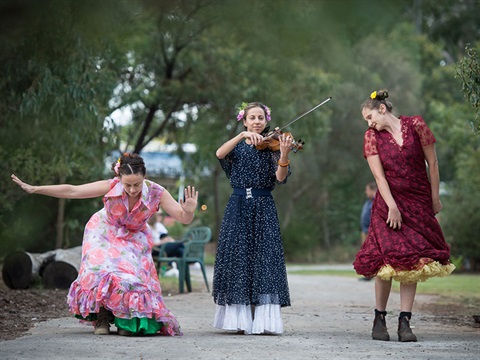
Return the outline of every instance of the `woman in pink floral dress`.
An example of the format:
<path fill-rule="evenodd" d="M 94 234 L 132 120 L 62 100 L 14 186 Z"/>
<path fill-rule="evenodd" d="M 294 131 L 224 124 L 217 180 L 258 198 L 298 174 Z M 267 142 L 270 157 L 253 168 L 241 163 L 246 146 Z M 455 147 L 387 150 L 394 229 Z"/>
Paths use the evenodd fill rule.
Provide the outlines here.
<path fill-rule="evenodd" d="M 354 267 L 357 273 L 369 277 L 375 277 L 375 294 L 376 304 L 374 324 L 372 331 L 372 339 L 386 341 L 390 340 L 385 321 L 387 304 L 393 279 L 400 282 L 400 310 L 398 330 L 398 340 L 404 342 L 418 341 L 409 325 L 416 289 L 417 282 L 436 276 L 447 276 L 455 269 L 454 265 L 449 262 L 450 250 L 435 215 L 442 209 L 439 194 L 439 170 L 434 144 L 436 140 L 433 134 L 420 116 L 395 116 L 392 112 L 393 106 L 387 99 L 389 93 L 385 90 L 373 92 L 368 100 L 362 106 L 362 115 L 369 127 L 364 136 L 364 154 L 379 189 L 372 205 L 371 221 L 367 237 L 356 257 Z"/>
<path fill-rule="evenodd" d="M 126 153 L 111 166 L 117 176 L 110 180 L 104 180 L 77 186 L 65 184 L 59 185 L 33 186 L 23 182 L 14 175 L 10 177 L 26 192 L 61 198 L 81 199 L 103 196 L 104 208 L 93 215 L 86 225 L 83 242 L 81 265 L 77 279 L 72 283 L 68 296 L 70 311 L 78 318 L 95 326 L 95 334 L 102 335 L 110 334 L 110 323 L 115 323 L 120 335 L 146 334 L 181 335 L 180 327 L 176 319 L 165 306 L 155 266 L 151 254 L 153 240 L 147 221 L 160 207 L 183 224 L 189 224 L 193 219 L 198 197 L 194 187 L 186 187 L 185 192 L 185 200 L 177 202 L 166 189 L 155 183 L 145 179 L 146 171 L 143 160 L 139 155 Z"/>

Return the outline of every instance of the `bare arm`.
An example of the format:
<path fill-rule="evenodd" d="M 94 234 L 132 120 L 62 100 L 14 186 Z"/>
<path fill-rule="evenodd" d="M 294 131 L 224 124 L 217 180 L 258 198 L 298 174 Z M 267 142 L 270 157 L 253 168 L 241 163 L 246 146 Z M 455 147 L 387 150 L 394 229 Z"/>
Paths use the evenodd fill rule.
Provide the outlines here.
<path fill-rule="evenodd" d="M 385 177 L 383 166 L 380 160 L 379 155 L 373 155 L 367 157 L 368 164 L 375 179 L 380 193 L 387 205 L 389 210 L 386 223 L 393 229 L 399 228 L 400 230 L 402 221 L 401 214 L 395 201 L 392 195 L 387 181 Z"/>
<path fill-rule="evenodd" d="M 217 159 L 224 159 L 235 147 L 239 143 L 244 139 L 249 139 L 252 145 L 259 145 L 263 143 L 263 136 L 259 134 L 247 131 L 243 131 L 231 139 L 226 142 L 217 149 L 216 153 Z"/>
<path fill-rule="evenodd" d="M 16 175 L 12 174 L 11 179 L 25 191 L 30 194 L 37 194 L 59 198 L 78 199 L 93 198 L 105 195 L 110 189 L 109 181 L 105 180 L 79 185 L 62 184 L 58 185 L 50 185 L 34 186 L 21 181 Z"/>
<path fill-rule="evenodd" d="M 197 205 L 198 197 L 198 191 L 195 191 L 195 188 L 188 186 L 185 190 L 185 200 L 181 199 L 178 203 L 167 190 L 164 190 L 160 201 L 160 205 L 164 211 L 173 217 L 178 221 L 184 224 L 188 224 L 192 222 L 194 217 L 194 211 Z"/>
<path fill-rule="evenodd" d="M 439 193 L 440 179 L 438 161 L 434 144 L 422 147 L 425 157 L 428 164 L 429 176 L 431 186 L 432 198 L 432 203 L 433 209 L 435 214 L 439 213 L 442 208 L 442 206 Z"/>

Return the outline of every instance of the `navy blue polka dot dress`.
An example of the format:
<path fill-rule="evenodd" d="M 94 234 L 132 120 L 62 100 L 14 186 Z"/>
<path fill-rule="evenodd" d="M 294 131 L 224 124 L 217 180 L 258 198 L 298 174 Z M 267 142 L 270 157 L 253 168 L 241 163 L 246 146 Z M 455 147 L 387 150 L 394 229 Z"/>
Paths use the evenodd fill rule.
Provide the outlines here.
<path fill-rule="evenodd" d="M 280 313 L 280 307 L 289 306 L 290 302 L 283 247 L 278 218 L 274 200 L 269 191 L 273 190 L 277 182 L 275 174 L 280 151 L 260 150 L 242 140 L 225 158 L 220 160 L 221 165 L 227 176 L 233 189 L 253 189 L 250 196 L 248 190 L 241 194 L 232 194 L 227 204 L 220 230 L 214 272 L 213 295 L 217 308 L 215 316 L 214 327 L 230 330 L 242 330 L 248 333 L 283 333 L 283 326 Z M 252 305 L 255 310 L 252 318 Z"/>

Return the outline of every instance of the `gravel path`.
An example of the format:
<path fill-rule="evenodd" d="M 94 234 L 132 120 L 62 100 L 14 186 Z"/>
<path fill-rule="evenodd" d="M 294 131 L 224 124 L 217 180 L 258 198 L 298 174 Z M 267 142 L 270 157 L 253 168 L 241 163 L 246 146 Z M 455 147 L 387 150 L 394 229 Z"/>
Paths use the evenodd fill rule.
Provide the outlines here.
<path fill-rule="evenodd" d="M 374 283 L 348 277 L 311 275 L 303 276 L 291 272 L 295 268 L 289 267 L 289 280 L 292 302 L 292 307 L 282 309 L 285 331 L 282 336 L 262 335 L 238 335 L 217 330 L 211 327 L 215 307 L 210 294 L 205 290 L 166 298 L 165 302 L 181 322 L 184 336 L 171 338 L 158 336 L 146 337 L 94 336 L 91 328 L 80 324 L 74 318 L 63 318 L 41 322 L 24 337 L 0 343 L 0 359 L 163 359 L 209 359 L 245 359 L 249 360 L 270 359 L 427 359 L 480 359 L 480 329 L 469 326 L 453 324 L 443 324 L 427 312 L 414 312 L 412 324 L 419 343 L 398 343 L 396 333 L 399 299 L 398 293 L 391 293 L 387 322 L 392 342 L 372 341 L 370 334 L 373 317 Z M 431 296 L 417 296 L 414 308 L 425 308 L 427 304 L 435 299 Z"/>

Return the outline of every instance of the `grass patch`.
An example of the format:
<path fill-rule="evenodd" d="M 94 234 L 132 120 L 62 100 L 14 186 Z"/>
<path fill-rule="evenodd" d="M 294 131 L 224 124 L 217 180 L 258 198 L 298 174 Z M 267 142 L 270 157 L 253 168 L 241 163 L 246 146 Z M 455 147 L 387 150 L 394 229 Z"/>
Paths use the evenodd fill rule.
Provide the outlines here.
<path fill-rule="evenodd" d="M 176 295 L 180 294 L 179 289 L 179 279 L 176 277 L 169 277 L 161 276 L 159 279 L 161 286 L 163 296 L 169 296 Z M 204 280 L 199 280 L 195 277 L 191 277 L 192 292 L 197 292 L 206 290 Z M 184 293 L 188 293 L 186 282 L 184 285 Z M 209 281 L 209 285 L 212 286 L 212 285 Z"/>
<path fill-rule="evenodd" d="M 173 295 L 179 293 L 179 281 L 177 277 L 166 277 L 162 276 L 159 278 L 162 290 L 162 295 L 166 296 L 169 294 Z M 186 286 L 185 284 L 185 291 L 187 291 Z"/>
<path fill-rule="evenodd" d="M 311 270 L 304 269 L 300 270 L 288 270 L 288 274 L 303 275 L 323 275 L 334 276 L 355 277 L 359 277 L 359 276 L 355 271 L 351 270 Z"/>
<path fill-rule="evenodd" d="M 480 274 L 453 274 L 443 278 L 433 278 L 429 279 L 425 282 L 419 282 L 417 288 L 417 293 L 422 294 L 428 294 L 439 295 L 449 297 L 460 297 L 480 300 Z M 394 281 L 393 284 L 393 289 L 398 292 L 399 289 L 399 283 Z"/>
<path fill-rule="evenodd" d="M 442 278 L 435 277 L 427 280 L 428 281 L 418 283 L 417 290 L 417 294 L 425 294 L 438 295 L 446 297 L 463 298 L 473 302 L 480 301 L 480 274 L 452 274 L 452 275 Z M 334 276 L 357 277 L 361 277 L 353 270 L 316 270 L 303 269 L 299 270 L 289 270 L 288 274 L 305 275 L 319 275 Z M 397 281 L 393 281 L 392 290 L 398 292 L 400 285 Z"/>

